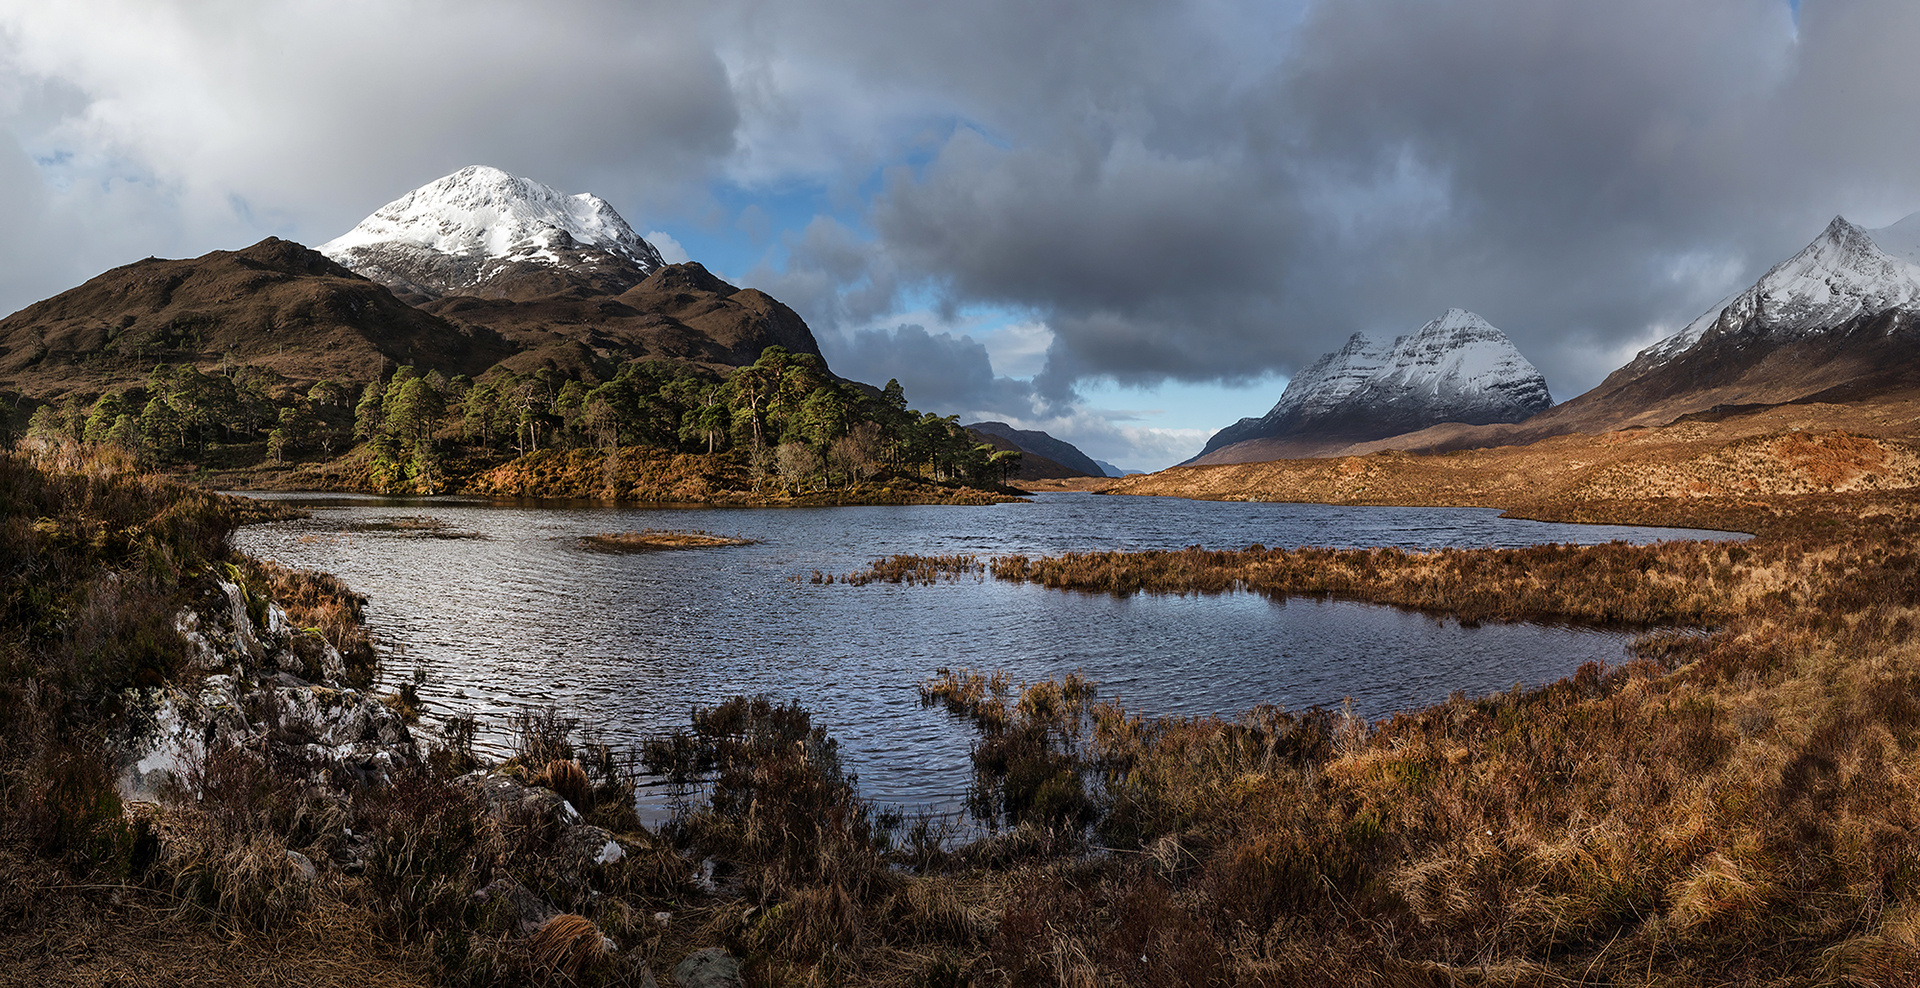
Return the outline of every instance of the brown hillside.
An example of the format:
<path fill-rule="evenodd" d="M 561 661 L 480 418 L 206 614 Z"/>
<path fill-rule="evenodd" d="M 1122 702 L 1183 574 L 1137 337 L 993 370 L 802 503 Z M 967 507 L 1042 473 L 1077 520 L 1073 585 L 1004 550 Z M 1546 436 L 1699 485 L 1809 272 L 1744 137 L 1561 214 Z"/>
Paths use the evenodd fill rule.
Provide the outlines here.
<path fill-rule="evenodd" d="M 1042 456 L 1024 450 L 1007 438 L 989 433 L 968 429 L 969 434 L 978 442 L 992 445 L 996 450 L 1021 452 L 1020 468 L 1008 479 L 1017 481 L 1040 480 L 1052 480 L 1085 477 L 1084 473 Z"/>
<path fill-rule="evenodd" d="M 751 363 L 768 345 L 781 345 L 792 351 L 820 356 L 817 342 L 801 317 L 786 305 L 755 289 L 739 289 L 714 276 L 695 261 L 664 267 L 619 295 L 592 295 L 577 289 L 537 299 L 450 297 L 423 303 L 423 310 L 476 329 L 499 333 L 517 352 L 506 365 L 520 372 L 546 366 L 577 372 L 590 368 L 596 359 L 659 358 L 726 369 Z"/>
<path fill-rule="evenodd" d="M 1495 506 L 1562 515 L 1571 506 L 1649 497 L 1687 498 L 1885 491 L 1920 487 L 1920 454 L 1908 438 L 1920 434 L 1920 400 L 1859 405 L 1806 404 L 1751 411 L 1712 421 L 1691 420 L 1662 428 L 1554 436 L 1526 445 L 1415 454 L 1389 450 L 1342 456 L 1172 468 L 1155 474 L 1124 478 L 1108 489 L 1113 493 L 1163 495 L 1220 500 L 1260 500 L 1366 504 Z"/>
<path fill-rule="evenodd" d="M 192 363 L 206 370 L 227 361 L 265 366 L 299 381 L 370 378 L 384 366 L 407 363 L 451 373 L 479 373 L 509 352 L 496 336 L 455 325 L 403 303 L 388 291 L 298 244 L 270 237 L 241 251 L 219 251 L 188 260 L 145 259 L 107 272 L 78 287 L 0 319 L 0 386 L 40 400 L 72 392 L 94 394 L 143 383 L 157 363 Z"/>

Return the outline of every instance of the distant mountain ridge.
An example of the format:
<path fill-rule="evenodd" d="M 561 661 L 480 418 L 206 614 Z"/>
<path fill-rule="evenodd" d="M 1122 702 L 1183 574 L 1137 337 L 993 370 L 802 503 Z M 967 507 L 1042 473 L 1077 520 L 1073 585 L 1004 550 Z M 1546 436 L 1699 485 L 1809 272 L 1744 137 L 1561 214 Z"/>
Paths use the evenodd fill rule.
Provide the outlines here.
<path fill-rule="evenodd" d="M 40 400 L 75 391 L 88 395 L 144 383 L 157 363 L 191 363 L 209 367 L 220 361 L 256 364 L 306 382 L 326 377 L 365 379 L 393 364 L 410 363 L 451 374 L 477 374 L 510 354 L 511 348 L 499 335 L 423 312 L 313 250 L 293 242 L 269 238 L 247 248 L 180 260 L 150 258 L 117 268 L 0 320 L 0 385 Z"/>
<path fill-rule="evenodd" d="M 1071 476 L 1083 476 L 1102 477 L 1107 475 L 1097 463 L 1070 443 L 1056 438 L 1043 431 L 1017 429 L 1004 422 L 988 421 L 963 426 L 973 431 L 1002 437 L 1024 452 L 1043 457 L 1072 471 Z"/>
<path fill-rule="evenodd" d="M 1686 415 L 1721 414 L 1728 409 L 1816 401 L 1858 401 L 1920 385 L 1920 213 L 1871 231 L 1836 216 L 1808 246 L 1772 267 L 1750 287 L 1716 304 L 1675 334 L 1643 350 L 1591 390 L 1511 429 L 1473 437 L 1473 444 L 1532 441 L 1549 435 L 1664 425 Z"/>
<path fill-rule="evenodd" d="M 1920 212 L 1885 227 L 1870 230 L 1837 216 L 1804 248 L 1770 268 L 1749 287 L 1718 302 L 1674 334 L 1646 348 L 1591 390 L 1518 423 L 1474 426 L 1446 423 L 1401 435 L 1331 447 L 1305 455 L 1344 455 L 1391 449 L 1428 452 L 1531 443 L 1557 435 L 1665 426 L 1686 419 L 1718 419 L 1790 404 L 1853 404 L 1920 399 Z M 1293 455 L 1281 450 L 1261 459 Z"/>
<path fill-rule="evenodd" d="M 1301 451 L 1388 437 L 1447 422 L 1478 424 L 1521 421 L 1553 405 L 1544 377 L 1498 329 L 1476 314 L 1454 307 L 1411 334 L 1383 344 L 1359 334 L 1293 376 L 1274 408 L 1261 418 L 1245 418 L 1215 434 L 1191 463 L 1236 462 L 1274 457 L 1282 443 Z"/>

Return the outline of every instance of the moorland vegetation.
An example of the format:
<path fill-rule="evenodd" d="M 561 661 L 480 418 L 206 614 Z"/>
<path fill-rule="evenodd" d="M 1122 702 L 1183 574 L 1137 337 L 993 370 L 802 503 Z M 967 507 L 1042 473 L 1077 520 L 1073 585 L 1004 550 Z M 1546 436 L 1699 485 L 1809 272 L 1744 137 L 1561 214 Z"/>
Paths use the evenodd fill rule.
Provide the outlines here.
<path fill-rule="evenodd" d="M 637 984 L 707 947 L 739 960 L 749 983 L 917 985 L 1596 984 L 1905 984 L 1920 962 L 1920 551 L 1920 497 L 1907 490 L 1592 501 L 1567 513 L 1754 532 L 1751 540 L 1497 550 L 1205 550 L 1024 559 L 890 557 L 862 581 L 1029 580 L 1070 592 L 1241 592 L 1331 594 L 1478 620 L 1548 619 L 1650 626 L 1620 668 L 1587 666 L 1563 681 L 1366 720 L 1346 711 L 1255 708 L 1227 718 L 1147 718 L 1080 677 L 1017 685 L 975 656 L 919 684 L 922 697 L 975 727 L 970 821 L 907 818 L 863 800 L 832 739 L 803 709 L 743 697 L 715 706 L 625 758 L 555 711 L 523 713 L 509 760 L 485 775 L 555 799 L 495 805 L 473 782 L 472 722 L 459 717 L 381 779 L 294 760 L 280 744 L 207 752 L 187 791 L 138 802 L 120 789 L 144 689 L 195 684 L 178 618 L 214 576 L 241 584 L 249 622 L 275 606 L 349 659 L 343 677 L 365 676 L 371 656 L 346 587 L 235 557 L 224 536 L 254 508 L 142 473 L 125 460 L 66 446 L 0 456 L 4 614 L 1 679 L 0 972 L 34 983 L 93 983 L 118 971 L 169 972 L 179 983 L 275 978 L 346 984 Z M 643 774 L 695 784 L 683 812 L 656 829 L 632 816 L 632 787 Z M 624 852 L 579 864 L 551 810 L 562 795 Z M 536 924 L 503 888 L 533 897 Z"/>

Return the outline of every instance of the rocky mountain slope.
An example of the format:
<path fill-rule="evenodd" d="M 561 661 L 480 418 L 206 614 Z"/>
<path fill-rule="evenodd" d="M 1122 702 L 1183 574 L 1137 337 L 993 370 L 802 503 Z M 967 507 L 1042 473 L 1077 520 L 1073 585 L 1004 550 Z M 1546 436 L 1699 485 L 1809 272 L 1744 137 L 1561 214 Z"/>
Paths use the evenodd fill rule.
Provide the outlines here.
<path fill-rule="evenodd" d="M 425 302 L 421 309 L 476 331 L 496 333 L 515 351 L 505 365 L 521 373 L 545 366 L 576 374 L 617 360 L 655 358 L 722 369 L 751 364 L 766 347 L 777 344 L 792 351 L 820 356 L 818 344 L 804 320 L 789 307 L 759 290 L 738 288 L 711 274 L 696 261 L 663 266 L 638 284 L 616 295 L 590 295 L 570 291 L 542 298 L 520 300 L 455 296 Z"/>
<path fill-rule="evenodd" d="M 0 387 L 42 400 L 71 391 L 92 394 L 143 383 L 157 363 L 248 363 L 268 367 L 296 380 L 364 379 L 392 364 L 411 363 L 451 374 L 478 373 L 510 354 L 510 347 L 494 333 L 454 323 L 401 302 L 392 293 L 299 244 L 271 238 L 242 250 L 214 252 L 187 260 L 148 259 L 110 270 L 78 287 L 0 319 Z"/>
<path fill-rule="evenodd" d="M 1013 448 L 1023 451 L 1027 459 L 1041 458 L 1061 469 L 1057 472 L 1035 473 L 1032 478 L 1045 478 L 1079 476 L 1101 477 L 1106 474 L 1095 462 L 1076 447 L 1043 431 L 1017 429 L 1004 422 L 988 421 L 964 426 L 969 430 L 1003 439 Z M 1030 479 L 1024 466 L 1020 479 Z"/>
<path fill-rule="evenodd" d="M 1446 422 L 1477 424 L 1519 422 L 1551 406 L 1552 400 L 1543 377 L 1499 330 L 1474 313 L 1455 308 L 1415 332 L 1384 345 L 1357 333 L 1342 347 L 1294 375 L 1275 407 L 1261 419 L 1246 418 L 1216 434 L 1192 463 L 1229 463 L 1308 455 L 1358 442 L 1397 435 Z"/>
<path fill-rule="evenodd" d="M 345 265 L 448 320 L 501 335 L 516 353 L 507 365 L 520 372 L 546 366 L 578 375 L 605 361 L 654 357 L 723 368 L 751 363 L 770 344 L 819 357 L 818 345 L 802 317 L 767 294 L 727 284 L 694 261 L 670 266 L 608 203 L 590 194 L 564 195 L 540 183 L 485 166 L 472 166 L 423 186 L 376 211 L 352 230 L 319 248 Z"/>
<path fill-rule="evenodd" d="M 417 189 L 384 206 L 343 235 L 318 247 L 322 253 L 413 302 L 454 295 L 515 299 L 539 298 L 574 289 L 593 295 L 618 294 L 639 283 L 664 264 L 656 248 L 635 233 L 607 202 L 591 194 L 564 195 L 545 185 L 486 166 L 469 166 Z"/>

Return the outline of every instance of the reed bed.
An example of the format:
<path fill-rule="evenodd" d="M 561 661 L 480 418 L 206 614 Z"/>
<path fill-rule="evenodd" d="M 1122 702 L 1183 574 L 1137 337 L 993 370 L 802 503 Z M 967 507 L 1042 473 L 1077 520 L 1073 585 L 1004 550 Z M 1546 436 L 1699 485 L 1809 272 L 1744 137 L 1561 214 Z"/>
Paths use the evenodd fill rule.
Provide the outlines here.
<path fill-rule="evenodd" d="M 915 584 L 927 585 L 942 582 L 951 582 L 966 578 L 977 580 L 983 579 L 988 566 L 973 554 L 960 554 L 931 556 L 908 554 L 896 554 L 872 562 L 867 569 L 838 576 L 815 570 L 809 582 L 817 584 L 839 583 L 860 586 L 872 583 Z"/>

